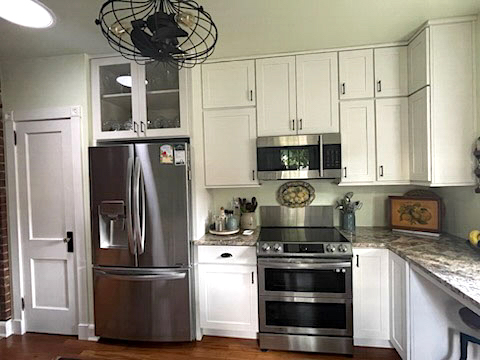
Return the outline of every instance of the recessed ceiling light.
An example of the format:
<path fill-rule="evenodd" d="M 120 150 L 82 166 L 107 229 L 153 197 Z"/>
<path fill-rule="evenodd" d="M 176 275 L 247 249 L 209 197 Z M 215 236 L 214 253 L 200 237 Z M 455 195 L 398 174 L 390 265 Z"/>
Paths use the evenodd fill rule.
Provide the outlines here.
<path fill-rule="evenodd" d="M 132 77 L 129 75 L 123 75 L 116 78 L 116 81 L 123 86 L 131 88 L 132 86 Z M 148 83 L 148 82 L 146 79 L 145 82 L 146 86 Z"/>
<path fill-rule="evenodd" d="M 53 12 L 40 2 L 36 0 L 0 0 L 0 17 L 11 22 L 22 26 L 34 28 L 45 28 L 52 27 L 55 23 L 55 16 Z"/>

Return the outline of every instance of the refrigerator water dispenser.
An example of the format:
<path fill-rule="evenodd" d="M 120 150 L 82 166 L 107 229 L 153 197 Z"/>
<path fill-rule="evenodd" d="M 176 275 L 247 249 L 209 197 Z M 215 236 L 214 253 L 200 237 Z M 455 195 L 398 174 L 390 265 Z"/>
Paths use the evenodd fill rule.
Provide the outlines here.
<path fill-rule="evenodd" d="M 126 229 L 126 214 L 124 201 L 115 201 L 102 201 L 99 207 L 99 219 L 100 241 L 100 247 L 105 249 L 110 248 L 124 248 L 128 247 L 128 235 Z"/>

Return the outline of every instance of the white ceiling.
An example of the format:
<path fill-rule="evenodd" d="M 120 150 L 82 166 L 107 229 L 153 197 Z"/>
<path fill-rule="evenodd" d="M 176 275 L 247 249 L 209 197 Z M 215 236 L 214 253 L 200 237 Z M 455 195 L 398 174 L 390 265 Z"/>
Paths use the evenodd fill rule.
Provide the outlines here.
<path fill-rule="evenodd" d="M 265 54 L 397 41 L 404 39 L 425 20 L 453 16 L 475 14 L 480 12 L 480 0 L 196 0 L 211 14 L 219 29 L 219 40 L 214 57 L 229 57 L 245 55 Z M 0 18 L 0 60 L 33 57 L 81 53 L 94 54 L 113 53 L 94 22 L 103 0 L 42 0 L 46 5 L 54 11 L 57 17 L 57 23 L 54 28 L 43 30 L 29 29 L 14 25 Z"/>

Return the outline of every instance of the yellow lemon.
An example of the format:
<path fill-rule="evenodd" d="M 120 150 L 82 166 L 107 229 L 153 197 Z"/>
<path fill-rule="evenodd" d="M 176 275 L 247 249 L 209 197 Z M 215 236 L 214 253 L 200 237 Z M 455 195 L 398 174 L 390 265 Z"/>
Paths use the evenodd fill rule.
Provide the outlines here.
<path fill-rule="evenodd" d="M 479 230 L 474 230 L 470 232 L 469 238 L 470 242 L 473 246 L 477 246 L 478 242 L 479 242 L 479 238 L 480 232 Z"/>

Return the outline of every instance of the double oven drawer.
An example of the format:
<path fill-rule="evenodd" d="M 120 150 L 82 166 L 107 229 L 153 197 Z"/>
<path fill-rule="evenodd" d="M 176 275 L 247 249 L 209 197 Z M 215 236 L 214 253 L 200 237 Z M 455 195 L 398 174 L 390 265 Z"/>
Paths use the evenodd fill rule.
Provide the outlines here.
<path fill-rule="evenodd" d="M 266 333 L 343 336 L 352 336 L 353 332 L 352 323 L 352 276 L 351 261 L 334 259 L 298 259 L 258 258 L 260 331 Z"/>

